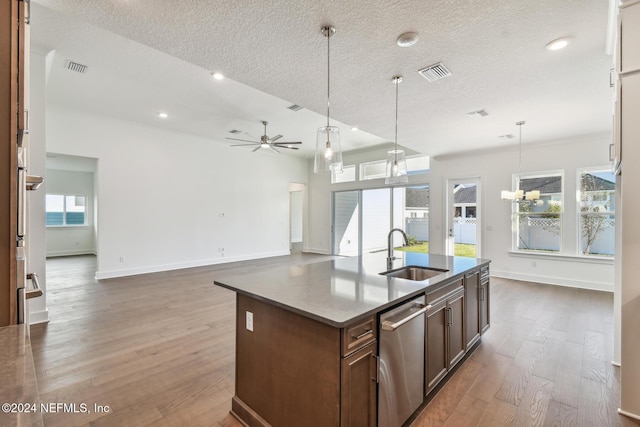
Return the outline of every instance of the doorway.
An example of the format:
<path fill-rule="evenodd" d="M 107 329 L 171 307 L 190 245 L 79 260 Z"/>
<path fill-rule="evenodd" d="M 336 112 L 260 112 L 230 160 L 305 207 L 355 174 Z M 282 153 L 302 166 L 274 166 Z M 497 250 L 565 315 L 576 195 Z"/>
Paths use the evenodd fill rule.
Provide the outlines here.
<path fill-rule="evenodd" d="M 303 252 L 304 220 L 304 197 L 306 186 L 305 184 L 297 183 L 290 183 L 290 228 L 289 232 L 290 250 L 290 254 Z"/>
<path fill-rule="evenodd" d="M 450 179 L 446 181 L 447 222 L 446 253 L 448 255 L 476 258 L 480 257 L 481 247 L 481 187 L 479 178 L 465 178 L 463 179 Z"/>

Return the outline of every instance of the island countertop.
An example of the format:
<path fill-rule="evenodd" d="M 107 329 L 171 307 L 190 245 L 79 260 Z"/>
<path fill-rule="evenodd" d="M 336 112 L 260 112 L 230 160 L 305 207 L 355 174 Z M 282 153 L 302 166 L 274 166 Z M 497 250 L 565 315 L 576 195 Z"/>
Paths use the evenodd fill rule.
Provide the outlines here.
<path fill-rule="evenodd" d="M 395 251 L 394 255 L 399 259 L 394 260 L 393 270 L 405 266 L 420 266 L 448 270 L 447 272 L 424 281 L 415 281 L 380 275 L 386 268 L 386 251 L 359 257 L 349 257 L 307 264 L 267 268 L 240 274 L 218 274 L 214 279 L 214 284 L 263 301 L 338 328 L 342 328 L 353 322 L 392 307 L 413 297 L 438 288 L 469 271 L 488 264 L 491 260 L 409 252 Z"/>

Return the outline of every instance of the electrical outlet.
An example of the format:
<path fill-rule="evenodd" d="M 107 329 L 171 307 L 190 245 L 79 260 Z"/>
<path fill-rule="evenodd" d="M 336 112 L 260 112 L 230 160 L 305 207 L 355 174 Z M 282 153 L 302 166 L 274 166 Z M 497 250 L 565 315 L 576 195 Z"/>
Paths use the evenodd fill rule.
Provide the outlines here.
<path fill-rule="evenodd" d="M 121 262 L 121 263 L 125 261 L 125 257 L 124 256 L 120 256 L 119 258 L 119 262 Z"/>
<path fill-rule="evenodd" d="M 536 261 L 532 261 L 531 264 L 532 267 L 537 267 L 537 265 Z"/>
<path fill-rule="evenodd" d="M 246 313 L 246 329 L 252 332 L 253 332 L 253 313 L 248 311 Z"/>

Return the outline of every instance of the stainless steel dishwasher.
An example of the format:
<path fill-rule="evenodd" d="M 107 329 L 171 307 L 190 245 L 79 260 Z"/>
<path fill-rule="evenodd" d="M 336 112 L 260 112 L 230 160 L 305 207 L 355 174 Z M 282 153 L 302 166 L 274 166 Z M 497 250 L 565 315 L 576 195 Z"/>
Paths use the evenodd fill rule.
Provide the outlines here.
<path fill-rule="evenodd" d="M 380 336 L 378 406 L 378 427 L 400 427 L 422 403 L 424 396 L 424 364 L 425 314 L 428 309 L 422 296 L 380 315 Z"/>

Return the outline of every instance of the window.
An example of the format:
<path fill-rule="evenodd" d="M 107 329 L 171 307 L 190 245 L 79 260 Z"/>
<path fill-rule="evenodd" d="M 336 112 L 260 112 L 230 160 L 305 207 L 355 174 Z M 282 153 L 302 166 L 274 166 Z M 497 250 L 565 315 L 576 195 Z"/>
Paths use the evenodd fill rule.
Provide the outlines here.
<path fill-rule="evenodd" d="M 367 162 L 360 164 L 360 180 L 367 180 L 385 178 L 386 174 L 386 160 L 381 160 L 377 161 Z M 430 157 L 425 155 L 418 155 L 407 158 L 407 175 L 414 175 L 425 174 L 429 172 L 430 162 Z"/>
<path fill-rule="evenodd" d="M 386 160 L 381 160 L 383 161 L 378 161 L 362 163 L 360 165 L 360 180 L 366 180 L 384 178 L 386 173 Z"/>
<path fill-rule="evenodd" d="M 79 195 L 64 195 L 46 194 L 46 226 L 80 226 L 85 225 L 86 217 L 86 197 Z"/>
<path fill-rule="evenodd" d="M 578 219 L 579 250 L 581 254 L 589 256 L 613 256 L 615 252 L 614 230 L 615 226 L 615 177 L 608 168 L 581 169 L 578 173 L 579 202 Z"/>
<path fill-rule="evenodd" d="M 332 171 L 331 176 L 331 184 L 339 183 L 352 182 L 356 180 L 356 169 L 355 165 L 348 165 L 343 167 L 343 172 L 337 174 Z"/>
<path fill-rule="evenodd" d="M 519 200 L 514 203 L 514 221 L 513 225 L 514 241 L 514 248 L 520 251 L 537 251 L 555 253 L 561 252 L 562 219 L 563 207 L 563 197 L 562 172 L 544 174 L 524 174 L 519 178 L 515 176 L 517 187 L 525 192 L 534 191 L 540 191 L 540 196 L 538 200 Z"/>

